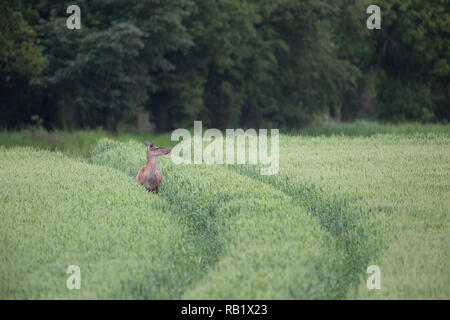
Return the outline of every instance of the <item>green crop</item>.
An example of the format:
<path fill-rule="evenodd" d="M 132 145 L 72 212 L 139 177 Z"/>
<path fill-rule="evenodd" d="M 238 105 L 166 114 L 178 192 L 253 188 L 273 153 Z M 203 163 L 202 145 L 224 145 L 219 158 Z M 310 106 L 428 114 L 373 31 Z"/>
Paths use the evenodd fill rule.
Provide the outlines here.
<path fill-rule="evenodd" d="M 159 195 L 150 194 L 134 180 L 138 170 L 147 161 L 143 142 L 102 140 L 91 150 L 86 160 L 69 158 L 61 153 L 25 148 L 0 148 L 0 236 L 0 298 L 56 298 L 219 299 L 288 299 L 405 298 L 409 299 L 428 298 L 448 299 L 450 295 L 449 257 L 450 167 L 450 138 L 446 131 L 431 134 L 428 127 L 424 133 L 365 134 L 361 136 L 280 136 L 280 169 L 278 175 L 262 176 L 257 165 L 174 165 L 169 155 L 159 158 L 158 166 L 163 176 Z M 66 268 L 70 265 L 80 265 L 82 279 L 81 290 L 68 290 Z M 366 268 L 373 263 L 381 268 L 381 290 L 368 290 Z"/>
<path fill-rule="evenodd" d="M 184 230 L 173 217 L 166 202 L 159 197 L 152 197 L 126 175 L 119 171 L 105 167 L 100 167 L 71 160 L 60 154 L 26 148 L 6 150 L 2 148 L 0 152 L 0 186 L 1 220 L 0 231 L 2 244 L 0 248 L 0 298 L 50 299 L 59 298 L 174 298 L 177 293 L 179 276 L 185 272 L 195 273 L 196 253 L 192 249 Z M 66 287 L 66 270 L 69 265 L 78 265 L 81 269 L 82 289 L 70 291 Z M 183 264 L 183 273 L 176 269 Z"/>

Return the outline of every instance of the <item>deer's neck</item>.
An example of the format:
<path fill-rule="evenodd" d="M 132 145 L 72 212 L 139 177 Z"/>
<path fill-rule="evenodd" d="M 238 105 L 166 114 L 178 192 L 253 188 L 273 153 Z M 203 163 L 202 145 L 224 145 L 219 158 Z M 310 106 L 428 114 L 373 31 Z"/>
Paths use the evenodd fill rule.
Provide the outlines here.
<path fill-rule="evenodd" d="M 147 166 L 150 170 L 151 172 L 155 172 L 157 168 L 157 158 L 151 155 L 149 151 L 147 151 Z"/>

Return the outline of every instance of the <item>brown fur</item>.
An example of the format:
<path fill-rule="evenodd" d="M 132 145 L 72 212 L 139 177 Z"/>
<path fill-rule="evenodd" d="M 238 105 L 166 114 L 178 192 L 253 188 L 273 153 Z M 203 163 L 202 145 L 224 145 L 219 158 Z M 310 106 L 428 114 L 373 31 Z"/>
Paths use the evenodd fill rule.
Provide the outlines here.
<path fill-rule="evenodd" d="M 149 191 L 154 192 L 156 195 L 158 192 L 159 186 L 162 180 L 162 176 L 157 167 L 157 157 L 170 153 L 171 149 L 162 148 L 154 145 L 154 143 L 150 144 L 146 140 L 147 152 L 147 164 L 140 169 L 136 177 L 137 181 L 142 185 Z"/>

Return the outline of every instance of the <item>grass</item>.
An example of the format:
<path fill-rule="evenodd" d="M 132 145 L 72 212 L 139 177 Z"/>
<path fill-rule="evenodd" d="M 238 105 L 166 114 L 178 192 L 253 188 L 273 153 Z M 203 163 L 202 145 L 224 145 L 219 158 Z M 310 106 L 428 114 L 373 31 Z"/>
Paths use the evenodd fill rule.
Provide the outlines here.
<path fill-rule="evenodd" d="M 450 138 L 448 126 L 410 124 L 398 127 L 362 122 L 305 131 L 300 135 L 282 135 L 280 141 L 280 172 L 274 176 L 260 176 L 257 166 L 174 165 L 169 157 L 160 157 L 159 166 L 164 178 L 158 196 L 145 192 L 135 181 L 136 172 L 145 162 L 144 135 L 112 137 L 102 132 L 81 132 L 78 137 L 60 131 L 62 144 L 51 147 L 45 142 L 37 146 L 46 150 L 24 147 L 0 147 L 0 236 L 0 298 L 123 298 L 156 299 L 188 298 L 199 299 L 446 299 L 450 298 L 450 234 L 448 229 L 450 202 Z M 67 265 L 80 265 L 82 275 L 82 289 L 70 291 L 65 286 Z M 367 290 L 365 269 L 373 263 L 381 268 L 381 290 Z M 154 138 L 156 144 L 170 147 L 169 134 Z M 67 141 L 88 140 L 74 147 Z M 3 132 L 0 142 L 13 133 Z M 84 145 L 95 146 L 87 152 Z M 50 150 L 63 149 L 65 154 Z M 24 139 L 24 144 L 36 142 Z"/>
<path fill-rule="evenodd" d="M 0 276 L 0 298 L 50 299 L 59 298 L 137 298 L 153 290 L 158 290 L 151 281 L 160 277 L 171 263 L 172 250 L 183 242 L 182 231 L 171 219 L 167 207 L 162 200 L 156 197 L 149 197 L 145 191 L 130 182 L 127 176 L 116 170 L 98 167 L 71 160 L 61 154 L 25 148 L 15 148 L 7 151 L 2 147 L 0 154 L 2 188 L 0 195 L 2 207 L 0 232 L 2 236 Z M 70 291 L 65 287 L 67 266 L 75 264 L 81 266 L 83 289 Z M 142 283 L 150 284 L 142 290 Z"/>
<path fill-rule="evenodd" d="M 183 217 L 172 212 L 172 206 L 161 198 L 150 195 L 127 175 L 117 170 L 72 160 L 59 153 L 23 148 L 6 149 L 2 147 L 0 154 L 2 188 L 0 194 L 2 206 L 0 211 L 2 222 L 1 226 L 2 244 L 0 248 L 1 265 L 0 270 L 0 298 L 29 299 L 89 299 L 93 298 L 134 299 L 171 299 L 180 297 L 184 288 L 203 272 L 205 263 L 198 238 L 193 238 L 191 230 L 184 223 Z M 83 290 L 69 291 L 66 287 L 66 267 L 74 264 L 81 267 Z"/>
<path fill-rule="evenodd" d="M 311 298 L 336 298 L 343 297 L 345 288 L 339 279 L 343 278 L 342 255 L 327 232 L 306 212 L 305 208 L 294 203 L 284 194 L 268 185 L 262 185 L 253 180 L 235 173 L 222 166 L 175 166 L 167 156 L 160 161 L 166 175 L 160 195 L 174 206 L 172 210 L 182 215 L 195 236 L 203 242 L 199 246 L 204 254 L 202 258 L 208 270 L 197 286 L 188 290 L 182 297 L 206 299 L 211 296 L 224 299 L 236 298 L 267 299 Z M 133 177 L 144 161 L 145 149 L 142 144 L 132 142 L 122 143 L 104 140 L 92 151 L 91 158 L 92 163 L 112 166 Z"/>
<path fill-rule="evenodd" d="M 72 132 L 60 130 L 49 131 L 39 128 L 31 128 L 18 131 L 0 131 L 0 144 L 8 148 L 19 146 L 28 146 L 51 151 L 61 151 L 72 157 L 87 157 L 92 148 L 102 139 L 107 138 L 117 141 L 129 141 L 130 139 L 142 142 L 148 140 L 153 142 L 158 145 L 163 145 L 170 147 L 176 144 L 170 140 L 170 134 L 156 134 L 132 132 L 117 134 L 110 133 L 100 129 L 96 130 L 81 130 Z M 336 123 L 332 122 L 309 126 L 296 130 L 284 132 L 285 134 L 296 136 L 300 135 L 305 136 L 351 136 L 366 137 L 380 134 L 413 135 L 416 133 L 445 135 L 450 136 L 450 125 L 438 124 L 405 123 L 396 125 L 392 124 L 386 124 L 370 121 L 357 121 L 350 123 Z"/>
<path fill-rule="evenodd" d="M 51 151 L 61 151 L 72 157 L 86 157 L 91 149 L 103 138 L 108 138 L 120 141 L 127 141 L 131 139 L 142 141 L 148 140 L 153 141 L 156 145 L 161 144 L 168 143 L 172 145 L 169 134 L 161 134 L 157 135 L 153 134 L 137 133 L 132 133 L 112 134 L 102 130 L 83 130 L 71 132 L 69 131 L 47 131 L 43 129 L 36 128 L 34 129 L 25 129 L 18 131 L 0 131 L 0 144 L 8 148 L 20 146 L 28 146 Z"/>
<path fill-rule="evenodd" d="M 350 266 L 377 264 L 382 269 L 382 290 L 368 291 L 365 282 L 367 276 L 363 271 L 357 290 L 349 290 L 347 298 L 393 299 L 450 298 L 449 260 L 450 256 L 448 223 L 450 203 L 450 166 L 449 137 L 445 135 L 427 134 L 418 134 L 405 136 L 388 134 L 369 137 L 347 137 L 343 136 L 303 138 L 299 137 L 283 137 L 280 152 L 281 158 L 279 175 L 275 177 L 261 177 L 253 168 L 240 166 L 235 169 L 274 186 L 301 202 L 306 204 L 312 214 L 325 213 L 325 217 L 320 217 L 326 227 L 343 245 L 349 257 Z M 307 190 L 312 187 L 321 188 L 320 196 L 310 197 Z M 335 227 L 344 226 L 342 231 Z"/>
<path fill-rule="evenodd" d="M 322 136 L 330 136 L 337 135 L 366 137 L 381 134 L 409 135 L 413 135 L 417 133 L 428 134 L 437 134 L 450 135 L 450 126 L 445 124 L 433 124 L 411 123 L 404 123 L 396 124 L 373 122 L 375 121 L 358 120 L 358 121 L 347 123 L 341 123 L 331 122 L 318 124 L 291 131 L 291 135 Z"/>

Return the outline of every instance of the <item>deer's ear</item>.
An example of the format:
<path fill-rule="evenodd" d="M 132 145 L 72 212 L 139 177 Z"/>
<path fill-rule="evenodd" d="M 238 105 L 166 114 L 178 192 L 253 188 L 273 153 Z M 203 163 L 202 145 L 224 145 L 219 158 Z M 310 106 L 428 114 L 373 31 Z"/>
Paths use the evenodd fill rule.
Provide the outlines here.
<path fill-rule="evenodd" d="M 153 147 L 154 146 L 153 141 L 150 145 L 150 147 Z"/>
<path fill-rule="evenodd" d="M 148 147 L 149 146 L 149 142 L 147 141 L 145 141 L 145 145 Z"/>

